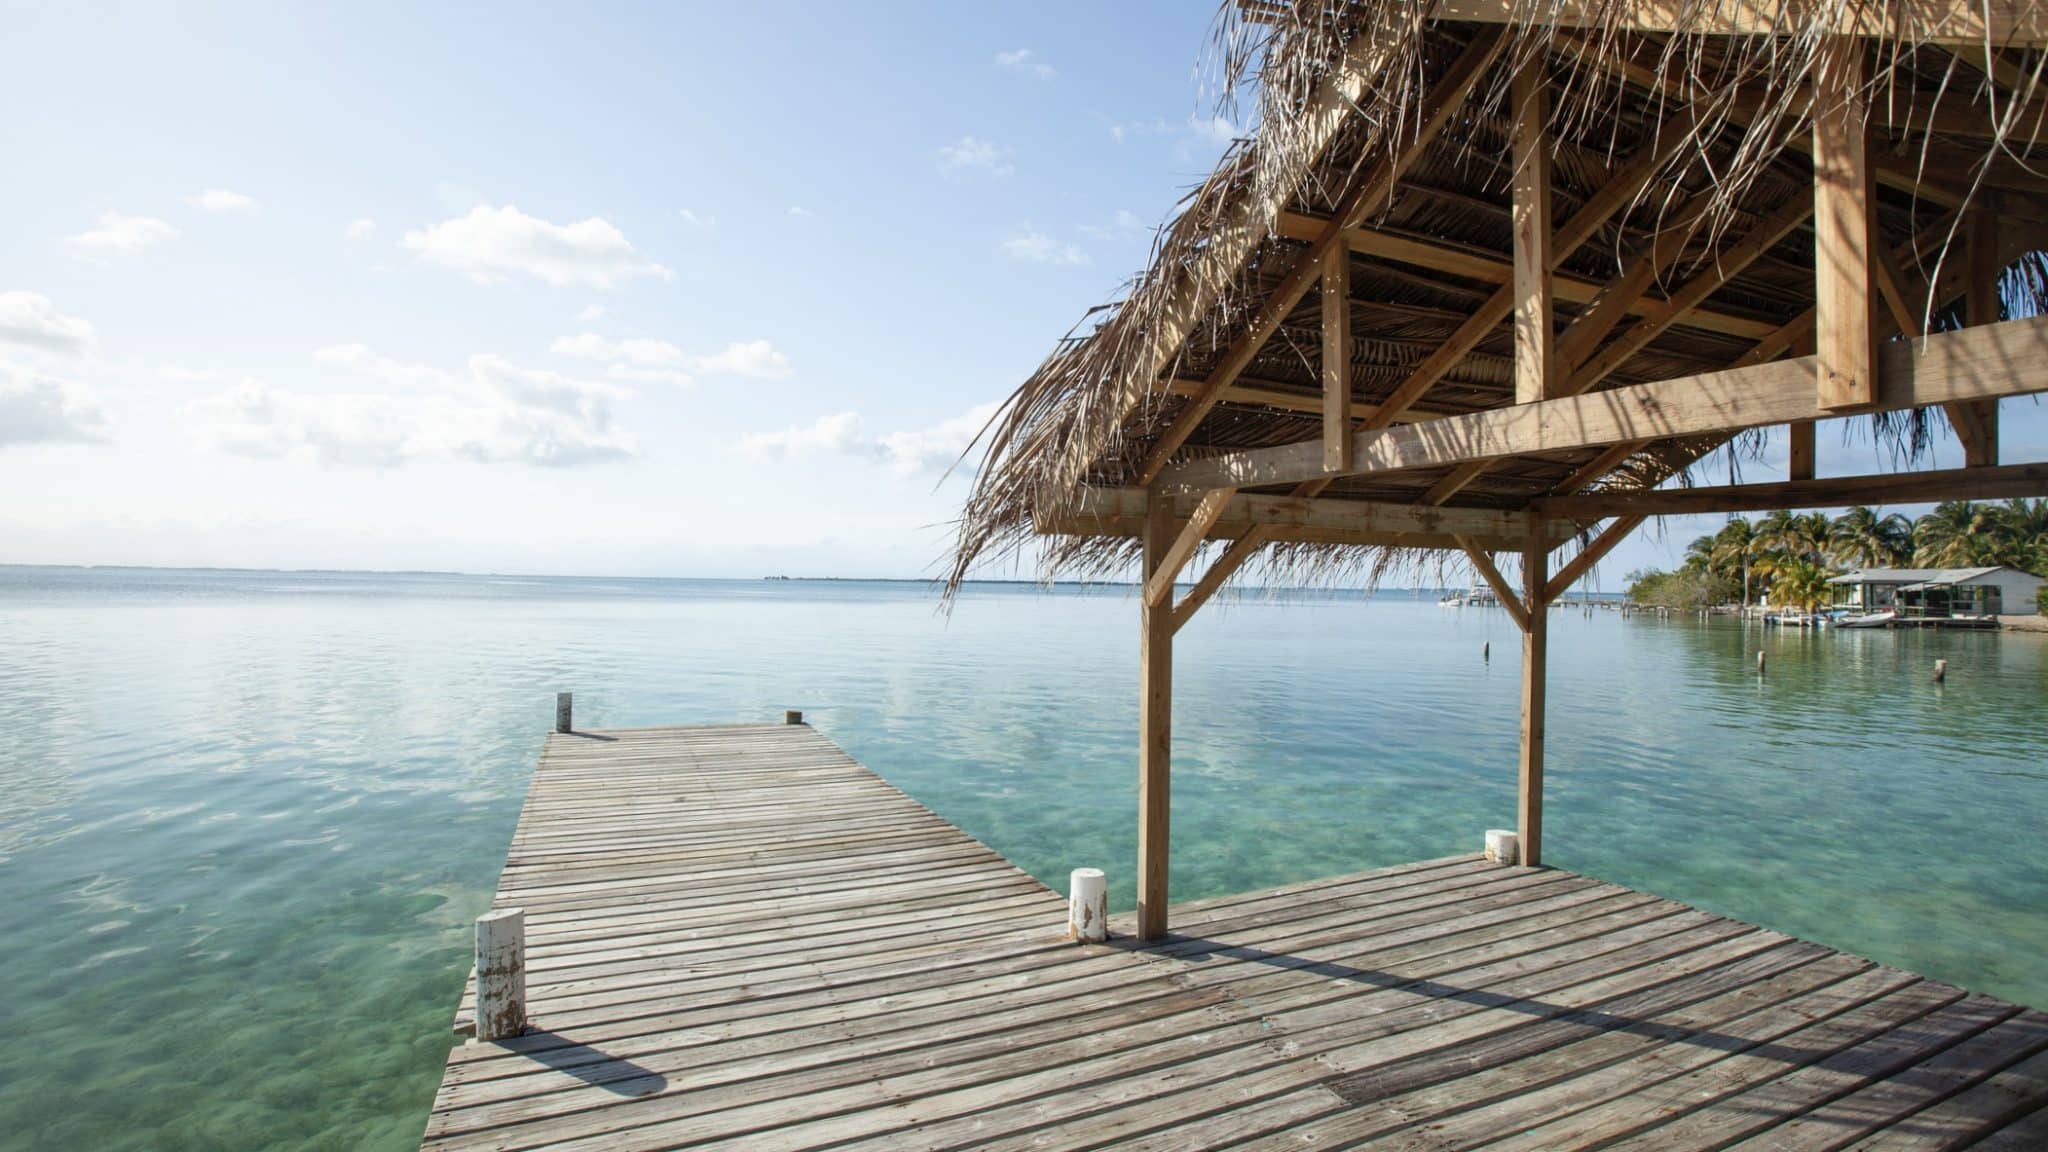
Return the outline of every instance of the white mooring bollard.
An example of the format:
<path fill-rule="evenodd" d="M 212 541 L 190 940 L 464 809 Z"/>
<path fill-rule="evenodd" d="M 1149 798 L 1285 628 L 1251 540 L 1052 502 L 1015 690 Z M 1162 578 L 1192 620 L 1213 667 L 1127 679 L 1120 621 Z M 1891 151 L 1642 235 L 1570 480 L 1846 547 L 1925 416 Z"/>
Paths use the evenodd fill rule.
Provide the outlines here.
<path fill-rule="evenodd" d="M 1519 836 L 1515 831 L 1494 829 L 1485 832 L 1485 857 L 1488 862 L 1503 865 L 1515 865 L 1519 863 Z"/>
<path fill-rule="evenodd" d="M 475 940 L 476 994 L 475 1038 L 480 1041 L 491 1041 L 519 1035 L 525 1031 L 524 909 L 510 908 L 491 911 L 477 919 Z"/>
<path fill-rule="evenodd" d="M 1069 937 L 1084 942 L 1103 942 L 1107 937 L 1106 914 L 1106 878 L 1103 870 L 1092 868 L 1081 868 L 1072 870 L 1070 877 Z"/>

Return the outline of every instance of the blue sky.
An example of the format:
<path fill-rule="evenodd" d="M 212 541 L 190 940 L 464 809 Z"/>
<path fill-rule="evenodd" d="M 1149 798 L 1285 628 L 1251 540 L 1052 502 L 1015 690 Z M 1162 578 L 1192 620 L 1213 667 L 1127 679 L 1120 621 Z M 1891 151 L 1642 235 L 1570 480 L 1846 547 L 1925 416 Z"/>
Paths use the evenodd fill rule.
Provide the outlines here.
<path fill-rule="evenodd" d="M 1213 11 L 1207 4 L 1140 5 L 350 6 L 6 6 L 0 54 L 0 147 L 10 159 L 0 257 L 0 562 L 184 564 L 714 576 L 789 574 L 911 576 L 931 570 L 966 485 L 940 474 L 982 418 L 1083 314 L 1143 266 L 1150 230 L 1209 169 L 1227 139 L 1196 73 Z M 1695 528 L 1677 523 L 1610 559 L 1607 579 L 1680 546 Z M 1876 458 L 1823 435 L 1822 469 L 1867 471 Z M 2008 406 L 2016 442 L 2041 439 L 2034 417 Z"/>

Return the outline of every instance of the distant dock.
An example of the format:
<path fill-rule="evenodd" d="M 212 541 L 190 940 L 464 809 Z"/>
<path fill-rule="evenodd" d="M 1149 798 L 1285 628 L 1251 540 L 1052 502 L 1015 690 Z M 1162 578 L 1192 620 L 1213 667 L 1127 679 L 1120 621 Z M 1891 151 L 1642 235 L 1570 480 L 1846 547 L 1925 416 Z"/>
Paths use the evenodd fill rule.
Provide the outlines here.
<path fill-rule="evenodd" d="M 509 853 L 493 907 L 524 910 L 523 956 L 488 965 L 491 981 L 524 979 L 524 1034 L 454 1048 L 422 1140 L 425 1149 L 1316 1147 L 2034 1149 L 2048 1146 L 2048 1016 L 1771 932 L 1557 869 L 1504 867 L 1461 856 L 1172 907 L 1172 935 L 1139 943 L 1126 922 L 1106 945 L 1069 942 L 1065 900 L 799 724 L 556 733 L 549 737 Z M 474 981 L 458 1009 L 458 1027 L 474 1027 Z"/>

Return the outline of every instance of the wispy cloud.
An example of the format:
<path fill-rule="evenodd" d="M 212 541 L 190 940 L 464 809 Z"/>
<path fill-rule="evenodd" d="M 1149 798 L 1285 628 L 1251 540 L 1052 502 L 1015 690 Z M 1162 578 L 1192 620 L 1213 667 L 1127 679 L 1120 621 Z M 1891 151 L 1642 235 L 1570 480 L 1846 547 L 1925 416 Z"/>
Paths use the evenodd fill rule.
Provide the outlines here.
<path fill-rule="evenodd" d="M 0 341 L 47 353 L 69 356 L 81 355 L 91 347 L 95 339 L 94 326 L 86 320 L 60 312 L 47 297 L 28 291 L 0 291 Z"/>
<path fill-rule="evenodd" d="M 1118 209 L 1107 224 L 1085 224 L 1078 226 L 1077 230 L 1083 234 L 1093 237 L 1109 237 L 1141 235 L 1151 231 L 1141 218 L 1127 209 Z"/>
<path fill-rule="evenodd" d="M 1168 121 L 1156 118 L 1126 121 L 1115 120 L 1104 117 L 1104 122 L 1112 138 L 1120 144 L 1135 137 L 1165 135 L 1176 131 L 1175 125 Z"/>
<path fill-rule="evenodd" d="M 80 254 L 89 255 L 140 251 L 178 235 L 178 230 L 167 222 L 153 217 L 131 216 L 115 212 L 102 214 L 94 228 L 67 238 L 67 243 Z"/>
<path fill-rule="evenodd" d="M 174 383 L 207 383 L 218 382 L 224 378 L 224 374 L 217 369 L 203 368 L 192 368 L 169 362 L 159 365 L 159 372 L 164 379 Z"/>
<path fill-rule="evenodd" d="M 1034 76 L 1042 80 L 1050 80 L 1056 78 L 1058 74 L 1054 68 L 1047 64 L 1030 49 L 1022 48 L 1013 51 L 999 52 L 995 57 L 996 64 L 1005 70 Z"/>
<path fill-rule="evenodd" d="M 98 407 L 76 384 L 36 372 L 24 366 L 0 361 L 0 448 L 21 444 L 96 441 L 106 438 L 106 419 Z"/>
<path fill-rule="evenodd" d="M 610 404 L 623 393 L 617 386 L 524 367 L 494 355 L 472 355 L 458 372 L 386 357 L 359 343 L 318 350 L 314 358 L 385 390 L 310 391 L 280 388 L 252 379 L 188 405 L 187 419 L 203 441 L 224 453 L 261 458 L 308 457 L 331 465 L 388 468 L 425 459 L 554 466 L 586 465 L 632 454 L 631 444 L 616 427 Z"/>
<path fill-rule="evenodd" d="M 809 218 L 815 216 L 815 213 L 801 205 L 791 205 L 787 211 L 789 216 L 801 218 Z"/>
<path fill-rule="evenodd" d="M 943 474 L 963 459 L 963 455 L 1000 406 L 993 400 L 929 426 L 887 433 L 876 438 L 867 435 L 862 417 L 854 410 L 825 415 L 806 425 L 791 425 L 777 431 L 754 434 L 739 441 L 737 452 L 755 458 L 791 459 L 824 455 L 840 455 L 873 461 L 894 477 L 905 480 L 920 474 Z M 976 462 L 967 459 L 967 471 L 972 472 Z"/>
<path fill-rule="evenodd" d="M 373 219 L 365 217 L 355 219 L 348 224 L 345 231 L 346 237 L 353 241 L 365 240 L 373 236 L 377 228 L 377 222 Z"/>
<path fill-rule="evenodd" d="M 592 303 L 579 311 L 575 317 L 576 322 L 582 324 L 594 323 L 606 316 L 607 310 L 603 304 Z"/>
<path fill-rule="evenodd" d="M 1199 116 L 1190 116 L 1188 127 L 1197 139 L 1216 145 L 1226 145 L 1246 135 L 1246 129 L 1221 115 Z"/>
<path fill-rule="evenodd" d="M 776 379 L 787 378 L 793 371 L 788 357 L 766 340 L 734 342 L 718 353 L 694 355 L 667 341 L 646 338 L 610 339 L 591 331 L 555 340 L 550 349 L 554 354 L 609 364 L 608 374 L 617 379 L 686 385 L 697 375 Z"/>
<path fill-rule="evenodd" d="M 646 276 L 670 279 L 674 273 L 639 252 L 613 224 L 595 217 L 562 226 L 524 213 L 512 205 L 496 208 L 481 204 L 466 215 L 406 234 L 402 243 L 422 261 L 454 269 L 483 284 L 525 274 L 555 286 L 581 285 L 607 290 L 621 280 Z"/>
<path fill-rule="evenodd" d="M 994 176 L 1007 176 L 1014 171 L 1008 151 L 975 136 L 969 135 L 938 150 L 938 166 L 941 171 L 950 174 L 958 174 L 973 171 L 982 171 Z"/>
<path fill-rule="evenodd" d="M 1090 260 L 1088 254 L 1076 244 L 1062 241 L 1035 229 L 1027 222 L 1001 243 L 1001 249 L 1006 256 L 1018 262 L 1055 265 L 1086 265 Z"/>
<path fill-rule="evenodd" d="M 259 205 L 253 197 L 227 189 L 213 188 L 186 198 L 188 204 L 203 211 L 214 213 L 248 213 L 256 211 Z"/>
<path fill-rule="evenodd" d="M 698 213 L 688 208 L 680 208 L 677 215 L 691 225 L 706 229 L 714 228 L 717 222 L 715 217 Z"/>
<path fill-rule="evenodd" d="M 743 438 L 736 447 L 741 454 L 756 458 L 790 458 L 825 453 L 844 453 L 858 451 L 863 444 L 861 416 L 849 411 L 820 417 L 810 425 L 792 425 L 780 431 L 754 434 Z"/>

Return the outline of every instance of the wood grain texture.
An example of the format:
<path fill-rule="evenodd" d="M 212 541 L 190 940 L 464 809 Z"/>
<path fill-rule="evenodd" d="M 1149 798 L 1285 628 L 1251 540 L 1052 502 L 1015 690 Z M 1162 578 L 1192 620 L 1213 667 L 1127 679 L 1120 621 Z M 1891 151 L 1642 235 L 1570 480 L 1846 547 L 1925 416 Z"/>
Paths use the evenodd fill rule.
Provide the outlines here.
<path fill-rule="evenodd" d="M 1757 1147 L 2034 1147 L 2047 1097 L 2048 1017 L 1651 896 L 1554 869 L 1493 866 L 1466 855 L 1174 905 L 1172 935 L 1140 943 L 1131 915 L 1115 916 L 1107 945 L 1069 943 L 1064 900 L 854 761 L 809 726 L 774 725 L 583 732 L 550 736 L 509 852 L 496 903 L 527 908 L 531 1032 L 451 1050 L 422 1144 L 427 1149 L 738 1149 L 1374 1147 Z"/>

